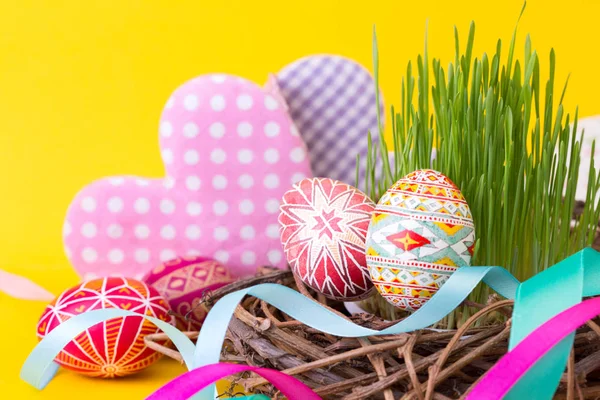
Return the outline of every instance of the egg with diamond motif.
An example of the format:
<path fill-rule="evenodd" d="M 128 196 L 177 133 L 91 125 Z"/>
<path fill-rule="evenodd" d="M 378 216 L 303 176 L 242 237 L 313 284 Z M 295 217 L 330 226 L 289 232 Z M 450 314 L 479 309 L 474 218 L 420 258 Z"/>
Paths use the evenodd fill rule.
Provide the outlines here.
<path fill-rule="evenodd" d="M 75 372 L 92 377 L 111 378 L 130 375 L 148 367 L 160 358 L 161 354 L 146 346 L 144 339 L 145 335 L 159 333 L 158 327 L 141 316 L 126 316 L 112 319 L 96 324 L 80 334 L 65 346 L 55 360 L 60 365 Z M 174 324 L 168 304 L 157 291 L 144 283 L 133 279 L 111 277 L 86 281 L 65 291 L 46 307 L 37 325 L 37 335 L 39 340 L 43 339 L 48 333 L 73 316 L 97 309 L 118 308 L 153 317 L 169 323 Z"/>
<path fill-rule="evenodd" d="M 219 262 L 210 258 L 198 256 L 188 256 L 175 258 L 161 264 L 148 273 L 142 280 L 153 287 L 166 299 L 174 313 L 177 321 L 177 325 L 180 330 L 199 330 L 207 314 L 204 308 L 199 306 L 204 297 L 223 286 L 232 283 L 235 279 L 228 268 Z"/>
<path fill-rule="evenodd" d="M 344 301 L 358 301 L 370 296 L 374 289 L 370 279 L 365 256 L 365 238 L 375 203 L 359 190 L 342 182 L 328 178 L 305 178 L 284 194 L 280 208 L 279 220 L 281 228 L 281 239 L 287 260 L 293 272 L 303 283 L 329 298 Z"/>
<path fill-rule="evenodd" d="M 441 173 L 430 169 L 413 171 L 399 180 L 381 197 L 372 216 L 366 239 L 366 258 L 372 281 L 379 292 L 388 302 L 401 309 L 408 311 L 416 311 L 431 298 L 458 268 L 470 265 L 475 242 L 475 233 L 473 220 L 469 206 L 459 188 L 447 177 Z"/>

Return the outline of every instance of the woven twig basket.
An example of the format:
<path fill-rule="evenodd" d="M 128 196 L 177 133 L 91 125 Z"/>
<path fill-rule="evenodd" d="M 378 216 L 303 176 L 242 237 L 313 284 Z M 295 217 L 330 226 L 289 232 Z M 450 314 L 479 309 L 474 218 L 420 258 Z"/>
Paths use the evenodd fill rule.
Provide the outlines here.
<path fill-rule="evenodd" d="M 465 302 L 464 306 L 476 308 L 476 313 L 457 330 L 423 330 L 411 333 L 354 339 L 337 337 L 323 333 L 307 326 L 278 311 L 261 300 L 248 296 L 236 310 L 229 327 L 221 361 L 239 363 L 276 369 L 296 377 L 312 388 L 324 399 L 362 400 L 366 399 L 403 400 L 459 399 L 465 396 L 473 386 L 507 351 L 513 302 L 492 296 L 487 305 Z M 573 351 L 556 395 L 555 399 L 600 399 L 600 327 L 596 321 L 591 321 L 577 331 Z M 201 305 L 208 310 L 221 297 L 236 290 L 267 282 L 282 284 L 293 288 L 358 324 L 375 329 L 382 329 L 399 321 L 389 322 L 367 313 L 350 315 L 342 303 L 334 302 L 316 294 L 295 280 L 291 272 L 274 270 L 264 266 L 256 277 L 236 282 L 207 295 Z M 234 376 L 231 383 L 241 385 L 248 391 L 265 394 L 275 399 L 283 398 L 276 389 L 263 379 L 251 373 Z M 164 334 L 148 335 L 145 340 L 149 346 L 170 357 L 182 361 L 180 354 L 171 347 L 160 345 L 165 339 Z M 593 246 L 600 251 L 600 235 Z M 186 332 L 194 340 L 199 332 Z M 235 395 L 233 388 L 222 397 Z"/>

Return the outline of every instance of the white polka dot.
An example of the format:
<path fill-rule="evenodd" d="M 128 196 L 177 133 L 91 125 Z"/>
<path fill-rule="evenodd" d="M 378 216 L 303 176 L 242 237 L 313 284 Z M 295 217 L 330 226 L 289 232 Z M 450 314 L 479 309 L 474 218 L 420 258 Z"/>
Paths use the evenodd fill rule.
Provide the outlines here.
<path fill-rule="evenodd" d="M 211 76 L 211 80 L 215 83 L 220 84 L 225 82 L 226 78 L 226 76 L 221 74 L 217 74 L 219 75 L 213 75 Z"/>
<path fill-rule="evenodd" d="M 227 240 L 229 236 L 229 232 L 227 228 L 222 226 L 220 227 L 216 227 L 214 230 L 213 235 L 216 240 L 221 241 Z"/>
<path fill-rule="evenodd" d="M 200 203 L 191 201 L 187 204 L 186 209 L 187 213 L 191 216 L 196 216 L 202 213 L 202 206 Z"/>
<path fill-rule="evenodd" d="M 223 137 L 225 133 L 225 125 L 220 122 L 216 122 L 210 125 L 209 131 L 212 138 L 218 139 Z"/>
<path fill-rule="evenodd" d="M 173 250 L 169 249 L 165 249 L 161 251 L 159 257 L 162 262 L 164 262 L 172 260 L 175 258 L 176 258 L 176 254 Z"/>
<path fill-rule="evenodd" d="M 238 161 L 243 164 L 248 164 L 252 162 L 254 155 L 251 149 L 243 149 L 239 151 L 238 152 Z"/>
<path fill-rule="evenodd" d="M 160 209 L 162 213 L 167 214 L 172 214 L 175 210 L 175 204 L 172 200 L 168 199 L 162 199 L 160 203 Z"/>
<path fill-rule="evenodd" d="M 197 164 L 199 160 L 199 156 L 196 150 L 189 150 L 185 152 L 184 157 L 184 162 L 188 165 L 195 165 Z"/>
<path fill-rule="evenodd" d="M 84 197 L 81 203 L 81 207 L 84 211 L 89 212 L 93 212 L 96 208 L 96 202 L 94 198 L 90 197 Z"/>
<path fill-rule="evenodd" d="M 94 273 L 90 272 L 88 272 L 84 274 L 83 279 L 84 281 L 88 281 L 93 280 L 98 278 L 98 275 Z"/>
<path fill-rule="evenodd" d="M 96 236 L 97 232 L 97 228 L 95 224 L 91 222 L 87 222 L 82 225 L 81 229 L 81 233 L 84 237 L 88 238 L 92 238 Z"/>
<path fill-rule="evenodd" d="M 175 102 L 175 100 L 172 96 L 171 99 L 170 97 L 166 103 L 166 108 L 170 109 L 174 106 Z"/>
<path fill-rule="evenodd" d="M 253 103 L 253 100 L 251 96 L 246 94 L 245 94 L 238 96 L 236 100 L 237 107 L 241 110 L 248 110 L 252 107 Z"/>
<path fill-rule="evenodd" d="M 149 186 L 150 185 L 150 181 L 146 179 L 136 179 L 135 181 L 136 185 L 143 187 Z"/>
<path fill-rule="evenodd" d="M 85 263 L 92 263 L 96 261 L 97 259 L 97 252 L 93 248 L 87 247 L 82 250 L 81 256 Z"/>
<path fill-rule="evenodd" d="M 255 236 L 255 230 L 253 226 L 249 225 L 246 225 L 241 228 L 240 233 L 240 237 L 245 240 L 250 240 L 254 238 Z"/>
<path fill-rule="evenodd" d="M 195 123 L 191 122 L 184 124 L 183 133 L 183 135 L 187 138 L 193 138 L 197 136 L 199 132 L 199 128 L 198 127 Z"/>
<path fill-rule="evenodd" d="M 306 153 L 304 149 L 300 147 L 295 147 L 290 153 L 290 158 L 294 163 L 298 163 L 302 162 L 305 158 L 306 157 Z"/>
<path fill-rule="evenodd" d="M 140 249 L 136 249 L 134 253 L 134 258 L 136 262 L 141 263 L 145 263 L 149 261 L 150 257 L 150 253 L 148 249 L 142 248 Z"/>
<path fill-rule="evenodd" d="M 175 185 L 175 180 L 173 177 L 167 176 L 163 181 L 163 186 L 168 189 L 170 189 L 174 187 Z"/>
<path fill-rule="evenodd" d="M 293 136 L 298 137 L 299 135 L 298 129 L 297 129 L 295 125 L 291 125 L 290 128 L 290 134 Z"/>
<path fill-rule="evenodd" d="M 113 249 L 109 251 L 108 256 L 109 261 L 113 264 L 121 264 L 124 258 L 124 254 L 122 250 L 118 249 Z"/>
<path fill-rule="evenodd" d="M 110 184 L 114 186 L 121 186 L 125 181 L 126 180 L 122 177 L 115 177 L 117 178 L 113 178 L 109 179 Z"/>
<path fill-rule="evenodd" d="M 264 155 L 264 159 L 267 163 L 271 164 L 276 163 L 279 159 L 279 153 L 277 149 L 271 148 L 265 151 Z"/>
<path fill-rule="evenodd" d="M 136 225 L 134 229 L 134 233 L 137 239 L 144 239 L 148 238 L 150 234 L 150 230 L 148 226 L 146 225 L 140 224 L 142 225 Z"/>
<path fill-rule="evenodd" d="M 238 124 L 237 128 L 237 132 L 240 137 L 246 138 L 251 136 L 253 131 L 253 125 L 248 122 L 242 122 Z"/>
<path fill-rule="evenodd" d="M 271 224 L 267 226 L 266 233 L 267 237 L 272 238 L 270 239 L 275 239 L 279 238 L 280 234 L 279 226 L 275 224 Z"/>
<path fill-rule="evenodd" d="M 173 129 L 172 124 L 168 121 L 163 121 L 160 125 L 160 126 L 159 130 L 161 135 L 164 137 L 169 137 L 172 135 Z"/>
<path fill-rule="evenodd" d="M 107 231 L 107 236 L 113 239 L 117 239 L 121 237 L 123 234 L 123 228 L 121 225 L 117 224 L 112 224 L 108 226 Z"/>
<path fill-rule="evenodd" d="M 210 102 L 211 108 L 215 111 L 221 111 L 225 108 L 226 104 L 225 99 L 222 95 L 216 95 L 211 98 Z"/>
<path fill-rule="evenodd" d="M 69 236 L 72 232 L 72 227 L 69 221 L 65 221 L 65 222 L 63 225 L 63 237 L 65 237 Z"/>
<path fill-rule="evenodd" d="M 226 177 L 222 175 L 216 175 L 213 177 L 212 184 L 214 189 L 218 190 L 222 190 L 226 188 L 228 183 Z"/>
<path fill-rule="evenodd" d="M 72 252 L 70 248 L 66 246 L 65 245 L 64 250 L 65 254 L 67 258 L 67 259 L 71 260 L 72 258 Z"/>
<path fill-rule="evenodd" d="M 228 206 L 227 202 L 220 200 L 216 201 L 213 205 L 213 211 L 216 215 L 221 216 L 226 214 L 228 210 Z"/>
<path fill-rule="evenodd" d="M 265 98 L 264 104 L 267 110 L 276 110 L 279 106 L 279 102 L 273 97 L 269 95 L 268 94 Z"/>
<path fill-rule="evenodd" d="M 244 251 L 241 256 L 241 260 L 243 264 L 248 265 L 253 265 L 256 261 L 256 256 L 254 252 L 250 251 Z"/>
<path fill-rule="evenodd" d="M 173 153 L 171 149 L 163 149 L 161 153 L 162 158 L 164 163 L 167 164 L 172 164 L 173 162 Z"/>
<path fill-rule="evenodd" d="M 291 180 L 291 184 L 293 185 L 301 181 L 306 178 L 305 174 L 301 173 L 296 173 L 292 175 Z"/>
<path fill-rule="evenodd" d="M 134 205 L 134 209 L 137 213 L 142 214 L 144 214 L 148 212 L 150 208 L 150 203 L 148 199 L 146 198 L 139 198 L 135 201 Z"/>
<path fill-rule="evenodd" d="M 225 162 L 226 160 L 226 154 L 224 150 L 219 148 L 212 150 L 210 157 L 212 162 L 217 164 L 221 164 Z"/>
<path fill-rule="evenodd" d="M 268 259 L 270 263 L 274 264 L 278 264 L 281 260 L 282 259 L 282 255 L 280 251 L 278 250 L 270 250 L 267 254 Z"/>
<path fill-rule="evenodd" d="M 162 227 L 160 231 L 160 235 L 163 239 L 167 240 L 171 240 L 175 238 L 176 234 L 176 232 L 175 228 L 171 225 L 166 225 Z"/>
<path fill-rule="evenodd" d="M 192 249 L 193 250 L 189 250 L 186 252 L 186 256 L 191 257 L 196 257 L 201 255 L 202 253 L 200 251 Z"/>
<path fill-rule="evenodd" d="M 200 238 L 201 234 L 201 230 L 199 226 L 197 225 L 189 225 L 186 229 L 185 234 L 188 239 L 192 240 L 196 240 Z"/>
<path fill-rule="evenodd" d="M 122 211 L 124 205 L 123 200 L 119 197 L 114 196 L 109 199 L 107 203 L 107 206 L 110 212 L 115 213 Z"/>
<path fill-rule="evenodd" d="M 241 188 L 246 189 L 247 189 L 251 188 L 254 184 L 254 180 L 252 176 L 248 174 L 242 174 L 238 179 L 238 184 Z"/>
<path fill-rule="evenodd" d="M 268 213 L 273 214 L 278 212 L 279 210 L 280 205 L 278 200 L 276 199 L 269 199 L 265 204 L 265 208 Z"/>
<path fill-rule="evenodd" d="M 197 176 L 191 175 L 186 178 L 186 186 L 189 190 L 196 191 L 200 189 L 201 183 L 200 179 Z"/>
<path fill-rule="evenodd" d="M 273 189 L 278 187 L 279 185 L 279 177 L 275 174 L 268 174 L 264 179 L 263 183 L 266 188 Z"/>
<path fill-rule="evenodd" d="M 274 137 L 278 135 L 280 131 L 280 127 L 277 123 L 273 122 L 268 122 L 264 127 L 264 131 L 267 137 Z"/>
<path fill-rule="evenodd" d="M 191 95 L 187 95 L 184 99 L 184 108 L 189 111 L 192 111 L 196 109 L 198 105 L 198 99 L 196 95 L 190 94 Z"/>
<path fill-rule="evenodd" d="M 245 215 L 251 214 L 254 210 L 254 205 L 252 201 L 247 199 L 242 201 L 241 201 L 239 205 L 239 212 Z"/>
<path fill-rule="evenodd" d="M 226 264 L 229 259 L 230 256 L 228 252 L 224 250 L 219 250 L 215 252 L 213 256 L 215 259 L 221 263 Z"/>

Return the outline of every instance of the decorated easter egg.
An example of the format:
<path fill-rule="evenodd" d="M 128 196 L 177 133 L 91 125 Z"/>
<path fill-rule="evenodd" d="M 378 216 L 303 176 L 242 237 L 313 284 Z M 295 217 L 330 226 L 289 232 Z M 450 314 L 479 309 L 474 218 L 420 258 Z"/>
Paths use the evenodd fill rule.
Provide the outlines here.
<path fill-rule="evenodd" d="M 144 336 L 160 332 L 156 326 L 142 317 L 130 316 L 122 318 L 115 318 L 95 325 L 80 334 L 61 351 L 55 360 L 60 365 L 75 372 L 92 377 L 111 378 L 133 374 L 153 364 L 162 355 L 144 345 Z M 174 324 L 173 318 L 169 313 L 169 306 L 157 290 L 140 281 L 132 279 L 111 277 L 86 281 L 65 291 L 46 307 L 37 325 L 37 336 L 40 340 L 59 325 L 73 316 L 93 310 L 109 308 L 118 308 L 153 317 Z"/>
<path fill-rule="evenodd" d="M 345 301 L 355 301 L 368 297 L 373 289 L 365 258 L 365 239 L 370 220 L 375 204 L 361 191 L 347 184 L 328 178 L 307 178 L 297 183 L 283 195 L 279 218 L 281 239 L 286 257 L 294 274 L 308 286 L 330 298 Z"/>
<path fill-rule="evenodd" d="M 198 307 L 198 303 L 202 301 L 203 297 L 210 292 L 230 283 L 235 280 L 226 266 L 210 258 L 195 256 L 176 258 L 161 264 L 144 277 L 143 281 L 155 288 L 167 301 L 174 312 L 177 321 L 177 325 L 180 330 L 188 330 L 190 323 L 192 329 L 199 330 L 202 323 L 206 317 L 206 313 L 203 307 Z"/>
<path fill-rule="evenodd" d="M 446 176 L 434 170 L 426 169 L 412 172 L 395 183 L 381 198 L 372 216 L 367 236 L 367 262 L 373 283 L 384 298 L 393 305 L 408 311 L 415 311 L 428 301 L 447 280 L 456 269 L 465 266 L 469 266 L 475 242 L 474 224 L 469 206 L 458 187 Z"/>

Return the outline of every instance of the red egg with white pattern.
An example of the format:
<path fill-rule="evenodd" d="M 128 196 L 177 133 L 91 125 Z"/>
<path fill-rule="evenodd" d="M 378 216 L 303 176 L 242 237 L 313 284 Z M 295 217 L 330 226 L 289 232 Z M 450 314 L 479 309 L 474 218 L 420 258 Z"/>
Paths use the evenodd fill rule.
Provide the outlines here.
<path fill-rule="evenodd" d="M 158 333 L 159 328 L 141 316 L 126 316 L 112 319 L 96 324 L 80 334 L 61 351 L 55 360 L 62 367 L 87 376 L 105 378 L 114 378 L 133 374 L 148 367 L 160 358 L 161 354 L 146 346 L 144 339 L 146 335 Z M 108 277 L 83 282 L 65 291 L 46 307 L 37 325 L 37 336 L 40 341 L 50 332 L 62 323 L 74 316 L 93 310 L 112 308 L 118 308 L 153 317 L 174 325 L 174 318 L 170 313 L 170 306 L 157 290 L 138 280 L 126 278 Z"/>

